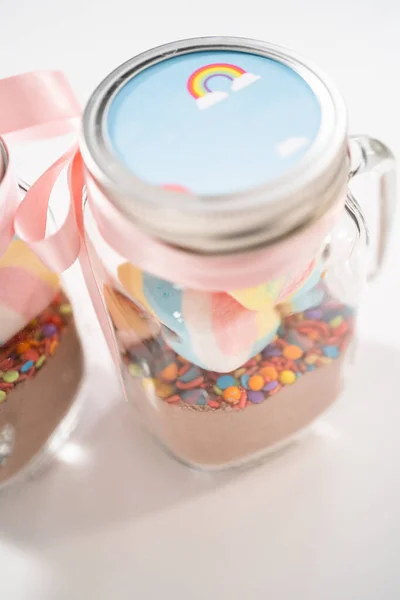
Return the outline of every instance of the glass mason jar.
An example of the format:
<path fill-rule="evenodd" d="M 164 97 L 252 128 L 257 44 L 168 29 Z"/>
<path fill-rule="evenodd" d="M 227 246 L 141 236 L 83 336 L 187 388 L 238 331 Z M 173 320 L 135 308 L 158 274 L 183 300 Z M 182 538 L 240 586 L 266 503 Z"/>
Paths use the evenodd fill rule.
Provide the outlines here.
<path fill-rule="evenodd" d="M 80 339 L 76 328 L 70 300 L 64 290 L 59 275 L 49 269 L 14 231 L 13 215 L 19 199 L 28 188 L 25 184 L 20 183 L 20 193 L 17 193 L 17 184 L 10 171 L 8 153 L 4 144 L 0 140 L 1 169 L 0 194 L 1 198 L 0 307 L 0 489 L 37 471 L 71 431 L 76 421 L 81 398 L 80 394 L 83 377 L 83 354 Z"/>
<path fill-rule="evenodd" d="M 85 275 L 96 280 L 91 292 L 98 307 L 99 293 L 108 318 L 101 318 L 122 376 L 126 397 L 147 430 L 174 456 L 193 467 L 211 469 L 229 467 L 255 460 L 292 439 L 325 411 L 340 394 L 354 337 L 357 306 L 369 269 L 365 254 L 369 236 L 360 207 L 348 189 L 349 179 L 362 172 L 374 170 L 380 178 L 381 226 L 379 262 L 385 245 L 392 203 L 394 167 L 391 153 L 380 143 L 366 137 L 348 138 L 346 110 L 338 92 L 325 76 L 292 54 L 261 42 L 232 38 L 203 38 L 173 43 L 145 53 L 120 66 L 102 82 L 92 96 L 84 112 L 82 154 L 86 167 L 87 199 L 83 210 L 86 238 L 91 264 Z"/>

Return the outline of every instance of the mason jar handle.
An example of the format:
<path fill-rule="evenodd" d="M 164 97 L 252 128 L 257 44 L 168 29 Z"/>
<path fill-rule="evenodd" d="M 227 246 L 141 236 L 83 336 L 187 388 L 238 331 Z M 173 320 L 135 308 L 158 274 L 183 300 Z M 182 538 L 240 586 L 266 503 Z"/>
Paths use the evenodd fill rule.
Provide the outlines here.
<path fill-rule="evenodd" d="M 377 176 L 378 180 L 379 228 L 378 234 L 377 249 L 374 266 L 367 276 L 369 280 L 374 278 L 380 271 L 386 252 L 389 236 L 391 230 L 396 202 L 396 165 L 394 157 L 389 148 L 380 141 L 364 135 L 357 135 L 349 137 L 351 163 L 350 172 L 350 180 L 357 175 L 367 173 Z M 368 240 L 369 239 L 368 228 L 357 202 L 353 196 L 349 194 L 348 203 L 352 204 L 361 219 Z"/>

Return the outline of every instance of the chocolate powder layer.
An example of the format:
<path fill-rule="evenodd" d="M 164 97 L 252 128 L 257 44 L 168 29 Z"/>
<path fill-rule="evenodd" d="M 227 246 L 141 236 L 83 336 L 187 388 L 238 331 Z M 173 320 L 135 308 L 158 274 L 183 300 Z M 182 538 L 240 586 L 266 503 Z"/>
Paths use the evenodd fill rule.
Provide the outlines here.
<path fill-rule="evenodd" d="M 294 385 L 284 387 L 275 395 L 258 404 L 251 405 L 240 411 L 230 409 L 222 410 L 199 410 L 195 408 L 170 405 L 157 398 L 149 401 L 136 381 L 127 372 L 125 378 L 129 398 L 139 413 L 143 424 L 178 458 L 194 466 L 202 468 L 213 468 L 231 466 L 256 456 L 290 437 L 310 424 L 330 406 L 338 396 L 342 387 L 344 354 L 332 363 L 307 374 L 298 379 Z"/>
<path fill-rule="evenodd" d="M 6 400 L 0 404 L 0 432 L 7 423 L 14 427 L 15 439 L 12 453 L 0 468 L 0 484 L 6 481 L 29 463 L 40 451 L 67 414 L 74 401 L 83 376 L 83 357 L 81 344 L 73 321 L 71 321 L 61 337 L 56 351 L 34 377 L 21 383 L 8 394 Z"/>

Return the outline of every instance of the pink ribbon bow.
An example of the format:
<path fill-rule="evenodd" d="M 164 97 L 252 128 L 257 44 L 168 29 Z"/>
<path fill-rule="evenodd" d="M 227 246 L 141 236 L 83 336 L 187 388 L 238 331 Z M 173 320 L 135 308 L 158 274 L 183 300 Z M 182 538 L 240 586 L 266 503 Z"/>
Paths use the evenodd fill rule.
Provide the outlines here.
<path fill-rule="evenodd" d="M 122 256 L 142 269 L 162 278 L 168 265 L 170 279 L 182 285 L 210 291 L 227 291 L 241 287 L 252 287 L 281 275 L 283 270 L 295 270 L 304 263 L 304 256 L 313 256 L 326 232 L 330 229 L 344 203 L 346 190 L 340 196 L 336 205 L 318 221 L 308 228 L 306 233 L 295 234 L 286 240 L 261 249 L 234 255 L 212 256 L 208 255 L 200 256 L 180 250 L 148 236 L 122 215 L 87 172 L 83 176 L 83 163 L 76 143 L 48 169 L 33 185 L 19 205 L 16 182 L 9 164 L 0 188 L 0 255 L 7 247 L 14 232 L 29 245 L 51 270 L 62 271 L 72 264 L 80 253 L 85 255 L 82 209 L 82 193 L 85 182 L 90 206 L 100 232 L 109 245 Z M 0 99 L 2 106 L 0 118 L 0 133 L 9 141 L 46 138 L 60 135 L 76 130 L 80 121 L 81 109 L 65 76 L 59 72 L 36 72 L 0 80 Z M 69 164 L 69 182 L 71 198 L 68 216 L 63 225 L 52 236 L 46 236 L 46 225 L 51 192 L 60 174 Z"/>
<path fill-rule="evenodd" d="M 54 137 L 76 131 L 80 122 L 81 108 L 64 74 L 60 72 L 36 72 L 16 76 L 0 80 L 0 133 L 3 137 L 3 145 L 7 154 L 5 158 L 5 172 L 0 184 L 0 256 L 6 251 L 15 233 L 33 250 L 50 269 L 60 272 L 69 267 L 78 257 L 80 246 L 80 236 L 72 203 L 65 223 L 53 234 L 46 237 L 46 228 L 50 195 L 58 176 L 77 150 L 77 144 L 54 163 L 36 182 L 21 201 L 17 182 L 5 140 L 10 143 Z"/>

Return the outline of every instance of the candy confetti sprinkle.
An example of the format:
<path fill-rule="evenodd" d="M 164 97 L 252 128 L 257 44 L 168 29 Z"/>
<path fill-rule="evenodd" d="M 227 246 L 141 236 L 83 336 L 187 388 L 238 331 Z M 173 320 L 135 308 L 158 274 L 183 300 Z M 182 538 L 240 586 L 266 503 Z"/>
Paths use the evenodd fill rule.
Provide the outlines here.
<path fill-rule="evenodd" d="M 131 376 L 140 378 L 145 362 L 147 372 L 150 372 L 156 389 L 163 390 L 157 396 L 172 407 L 188 407 L 200 410 L 218 410 L 225 409 L 242 410 L 250 406 L 259 404 L 276 394 L 284 387 L 295 385 L 298 378 L 326 365 L 339 358 L 347 347 L 353 335 L 354 310 L 327 297 L 320 306 L 304 313 L 293 314 L 284 318 L 278 332 L 276 339 L 259 354 L 231 373 L 218 373 L 202 369 L 179 356 L 169 347 L 161 336 L 152 340 L 152 345 L 132 347 L 122 356 Z"/>
<path fill-rule="evenodd" d="M 67 326 L 72 317 L 72 310 L 67 298 L 63 293 L 59 292 L 51 304 L 23 329 L 0 348 L 0 402 L 7 401 L 8 394 L 18 385 L 25 381 L 34 377 L 44 364 L 48 357 L 53 354 L 58 345 L 60 337 Z"/>

